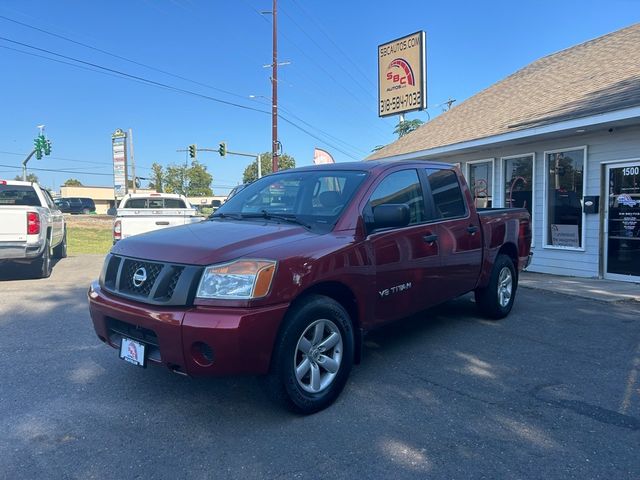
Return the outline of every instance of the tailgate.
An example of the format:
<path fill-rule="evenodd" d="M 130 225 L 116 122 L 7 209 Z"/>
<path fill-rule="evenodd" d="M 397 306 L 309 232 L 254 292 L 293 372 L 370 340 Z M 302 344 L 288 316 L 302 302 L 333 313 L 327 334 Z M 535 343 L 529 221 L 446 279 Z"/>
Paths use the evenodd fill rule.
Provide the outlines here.
<path fill-rule="evenodd" d="M 27 230 L 26 209 L 22 208 L 2 207 L 0 205 L 0 242 L 26 242 L 27 238 Z"/>
<path fill-rule="evenodd" d="M 131 236 L 164 228 L 183 225 L 193 222 L 193 210 L 186 211 L 161 209 L 153 212 L 118 210 L 118 216 L 121 222 L 122 239 Z"/>

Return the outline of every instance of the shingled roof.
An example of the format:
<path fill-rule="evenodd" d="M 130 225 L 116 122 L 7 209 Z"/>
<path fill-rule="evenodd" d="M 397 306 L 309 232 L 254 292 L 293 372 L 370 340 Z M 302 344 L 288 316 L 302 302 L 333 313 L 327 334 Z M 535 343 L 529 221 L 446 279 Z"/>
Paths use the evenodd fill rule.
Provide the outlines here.
<path fill-rule="evenodd" d="M 593 115 L 610 112 L 640 105 L 640 23 L 541 58 L 475 95 L 412 132 L 369 156 L 367 160 L 388 157 L 453 145 L 459 143 Z"/>

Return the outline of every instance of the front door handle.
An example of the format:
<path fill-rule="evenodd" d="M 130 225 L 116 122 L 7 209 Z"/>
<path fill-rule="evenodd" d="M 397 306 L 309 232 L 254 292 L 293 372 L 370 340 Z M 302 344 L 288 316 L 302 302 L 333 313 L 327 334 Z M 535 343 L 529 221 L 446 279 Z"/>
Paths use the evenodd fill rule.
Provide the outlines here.
<path fill-rule="evenodd" d="M 467 232 L 473 235 L 479 230 L 479 227 L 474 225 L 471 225 L 467 227 Z"/>
<path fill-rule="evenodd" d="M 438 240 L 438 235 L 436 234 L 431 234 L 429 235 L 425 235 L 423 236 L 423 240 L 427 243 L 432 243 Z"/>

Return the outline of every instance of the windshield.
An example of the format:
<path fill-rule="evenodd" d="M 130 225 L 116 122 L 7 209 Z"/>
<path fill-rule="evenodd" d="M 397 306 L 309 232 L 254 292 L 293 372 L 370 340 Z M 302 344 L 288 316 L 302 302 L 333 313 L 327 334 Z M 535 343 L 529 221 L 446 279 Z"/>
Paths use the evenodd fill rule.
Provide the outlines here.
<path fill-rule="evenodd" d="M 247 186 L 231 198 L 216 211 L 212 218 L 223 218 L 227 216 L 235 218 L 261 218 L 278 220 L 275 216 L 296 221 L 314 230 L 329 232 L 366 176 L 365 171 L 294 171 L 265 177 Z"/>

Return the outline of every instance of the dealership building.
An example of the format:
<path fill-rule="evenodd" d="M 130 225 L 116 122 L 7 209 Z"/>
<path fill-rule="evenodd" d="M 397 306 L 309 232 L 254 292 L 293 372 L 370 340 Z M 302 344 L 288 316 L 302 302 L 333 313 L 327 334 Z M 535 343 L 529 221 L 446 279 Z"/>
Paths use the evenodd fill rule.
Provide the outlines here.
<path fill-rule="evenodd" d="M 640 23 L 539 59 L 467 100 L 371 155 L 368 159 L 409 160 L 429 160 L 457 164 L 465 174 L 477 207 L 525 207 L 532 215 L 534 256 L 529 271 L 585 277 L 595 277 L 640 282 Z"/>

